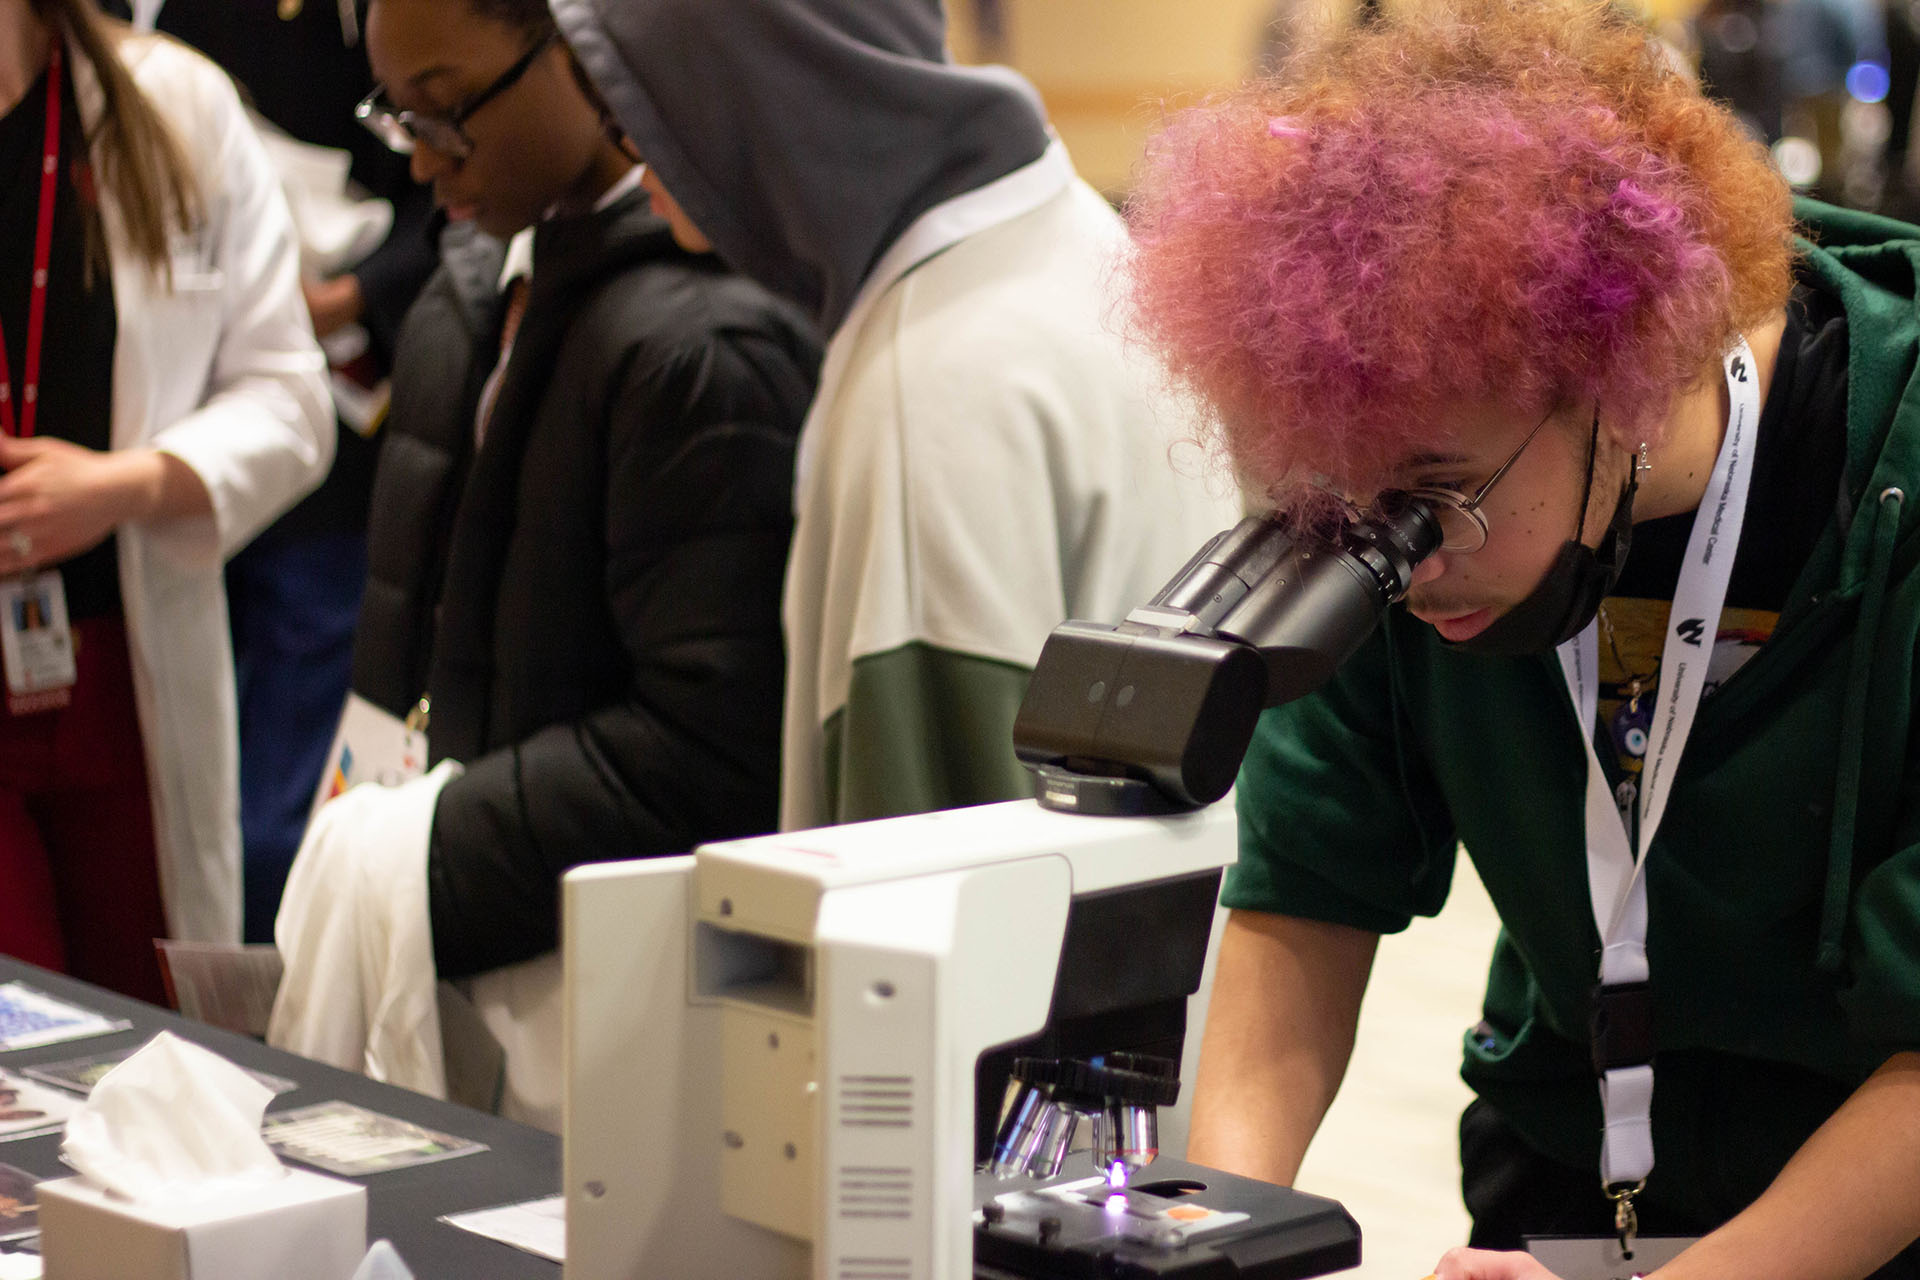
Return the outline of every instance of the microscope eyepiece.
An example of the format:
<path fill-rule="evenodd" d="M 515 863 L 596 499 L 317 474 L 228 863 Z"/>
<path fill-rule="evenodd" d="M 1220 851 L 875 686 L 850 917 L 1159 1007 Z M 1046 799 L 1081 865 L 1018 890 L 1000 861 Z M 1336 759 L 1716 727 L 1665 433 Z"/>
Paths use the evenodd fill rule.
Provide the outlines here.
<path fill-rule="evenodd" d="M 1159 593 L 1117 625 L 1070 620 L 1055 630 L 1044 647 L 1013 729 L 1016 754 L 1038 777 L 1041 804 L 1069 811 L 1112 814 L 1167 813 L 1205 806 L 1230 789 L 1261 710 L 1301 697 L 1322 685 L 1372 632 L 1386 608 L 1406 594 L 1417 566 L 1441 545 L 1440 527 L 1426 503 L 1408 496 L 1366 519 L 1347 524 L 1330 538 L 1300 538 L 1281 521 L 1253 516 L 1211 539 Z"/>

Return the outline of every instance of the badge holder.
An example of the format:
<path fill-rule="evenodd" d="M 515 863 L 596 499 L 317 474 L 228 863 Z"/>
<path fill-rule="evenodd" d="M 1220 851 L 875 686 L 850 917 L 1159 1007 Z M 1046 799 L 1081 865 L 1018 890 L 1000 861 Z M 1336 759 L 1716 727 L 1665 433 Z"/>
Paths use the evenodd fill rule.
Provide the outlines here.
<path fill-rule="evenodd" d="M 7 708 L 14 716 L 60 709 L 69 705 L 77 678 L 76 643 L 70 626 L 63 580 L 58 571 L 47 571 L 0 581 L 0 657 L 4 662 Z"/>

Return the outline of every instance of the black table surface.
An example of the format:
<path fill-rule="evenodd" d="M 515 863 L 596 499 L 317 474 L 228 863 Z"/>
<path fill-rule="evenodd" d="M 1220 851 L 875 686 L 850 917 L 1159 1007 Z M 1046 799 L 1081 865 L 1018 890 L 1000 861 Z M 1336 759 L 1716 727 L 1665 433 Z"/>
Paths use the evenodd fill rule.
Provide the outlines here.
<path fill-rule="evenodd" d="M 561 1179 L 559 1138 L 551 1134 L 269 1048 L 258 1041 L 201 1024 L 87 984 L 0 956 L 0 983 L 17 980 L 54 997 L 133 1024 L 128 1031 L 0 1053 L 0 1067 L 19 1074 L 26 1067 L 140 1045 L 160 1030 L 170 1030 L 244 1067 L 293 1080 L 299 1087 L 272 1100 L 270 1112 L 339 1100 L 488 1145 L 485 1152 L 356 1178 L 368 1190 L 369 1240 L 390 1239 L 418 1280 L 556 1280 L 560 1265 L 437 1221 L 438 1216 L 530 1200 L 559 1193 Z M 0 1141 L 0 1161 L 49 1179 L 72 1173 L 59 1159 L 60 1134 Z"/>

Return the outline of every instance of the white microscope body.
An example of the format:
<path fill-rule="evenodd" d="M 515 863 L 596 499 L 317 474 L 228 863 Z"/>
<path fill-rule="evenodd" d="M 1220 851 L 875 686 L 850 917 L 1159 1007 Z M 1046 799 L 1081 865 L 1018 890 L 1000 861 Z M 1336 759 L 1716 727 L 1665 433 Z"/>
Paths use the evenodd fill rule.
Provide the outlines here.
<path fill-rule="evenodd" d="M 981 1052 L 1041 1031 L 1047 1020 L 1073 898 L 1215 872 L 1235 860 L 1235 827 L 1230 803 L 1174 818 L 1084 818 L 1018 802 L 705 846 L 689 857 L 588 865 L 565 877 L 567 1280 L 967 1280 L 973 1273 L 975 1066 Z"/>

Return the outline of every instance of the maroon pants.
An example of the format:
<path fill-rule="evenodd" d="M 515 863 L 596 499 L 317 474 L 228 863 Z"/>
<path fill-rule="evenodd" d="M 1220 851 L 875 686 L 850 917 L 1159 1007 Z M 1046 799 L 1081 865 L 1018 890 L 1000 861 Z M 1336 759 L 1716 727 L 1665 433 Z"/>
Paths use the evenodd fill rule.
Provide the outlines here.
<path fill-rule="evenodd" d="M 152 939 L 165 935 L 149 789 L 123 622 L 117 616 L 78 623 L 77 682 L 68 708 L 26 715 L 0 714 L 0 952 L 154 1003 L 166 1004 Z"/>

